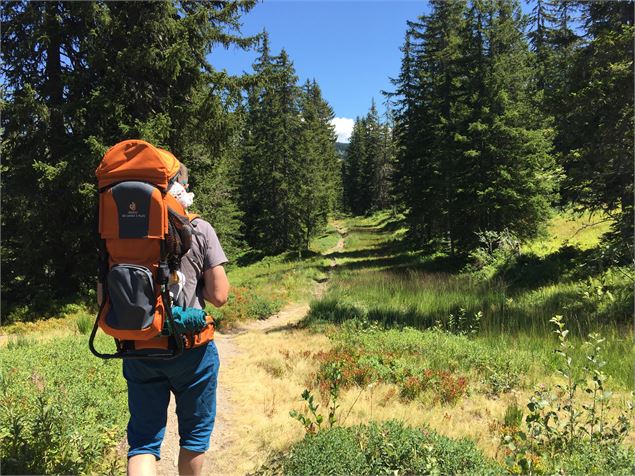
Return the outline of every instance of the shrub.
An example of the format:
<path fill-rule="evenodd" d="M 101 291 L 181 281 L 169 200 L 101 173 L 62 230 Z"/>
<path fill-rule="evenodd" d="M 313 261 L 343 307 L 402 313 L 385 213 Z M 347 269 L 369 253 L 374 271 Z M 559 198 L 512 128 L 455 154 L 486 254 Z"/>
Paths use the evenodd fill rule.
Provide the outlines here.
<path fill-rule="evenodd" d="M 94 325 L 95 318 L 87 314 L 81 314 L 77 316 L 76 321 L 77 328 L 80 334 L 85 335 L 90 333 Z"/>
<path fill-rule="evenodd" d="M 268 299 L 255 293 L 251 294 L 251 299 L 248 305 L 248 314 L 250 318 L 262 319 L 266 319 L 277 312 L 280 308 L 279 304 Z"/>
<path fill-rule="evenodd" d="M 405 400 L 413 400 L 423 392 L 431 392 L 436 399 L 443 403 L 454 403 L 467 392 L 468 382 L 467 377 L 444 370 L 425 368 L 422 363 L 411 355 L 398 358 L 395 353 L 377 352 L 370 352 L 365 349 L 356 349 L 343 347 L 326 352 L 319 352 L 314 356 L 320 363 L 315 379 L 318 387 L 323 395 L 331 388 L 336 378 L 338 387 L 346 388 L 356 385 L 362 387 L 372 382 L 378 381 L 397 384 L 400 390 L 400 396 Z"/>
<path fill-rule="evenodd" d="M 427 428 L 410 428 L 397 421 L 390 421 L 382 423 L 374 423 L 347 428 L 335 427 L 307 437 L 292 447 L 283 464 L 284 474 L 292 475 L 341 474 L 369 475 L 388 474 L 491 474 L 501 472 L 495 462 L 488 460 L 468 439 L 455 440 L 442 436 Z"/>
<path fill-rule="evenodd" d="M 282 304 L 280 300 L 264 296 L 253 290 L 248 287 L 238 286 L 231 289 L 227 305 L 220 309 L 214 308 L 208 305 L 208 311 L 214 316 L 218 329 L 229 326 L 236 321 L 247 319 L 266 319 L 280 310 Z"/>
<path fill-rule="evenodd" d="M 0 348 L 0 357 L 3 363 L 0 400 L 0 457 L 4 474 L 81 474 L 90 473 L 105 474 L 120 471 L 126 457 L 116 454 L 116 448 L 123 441 L 127 416 L 125 383 L 121 375 L 120 363 L 101 361 L 90 354 L 85 338 L 72 337 L 33 343 L 20 347 L 19 352 Z M 111 339 L 101 335 L 97 344 L 102 348 L 113 344 Z"/>
<path fill-rule="evenodd" d="M 508 421 L 512 417 L 506 414 L 506 420 L 501 433 L 501 441 L 505 451 L 507 468 L 512 472 L 535 473 L 550 473 L 554 470 L 568 472 L 578 472 L 588 463 L 597 474 L 625 473 L 633 470 L 632 463 L 624 464 L 635 457 L 635 451 L 620 446 L 630 429 L 633 405 L 628 402 L 629 415 L 622 411 L 616 418 L 608 418 L 612 393 L 606 387 L 607 378 L 602 369 L 605 365 L 603 347 L 604 339 L 597 334 L 589 334 L 589 340 L 583 345 L 587 352 L 585 363 L 580 366 L 572 357 L 574 347 L 567 338 L 569 332 L 560 316 L 555 316 L 551 321 L 555 324 L 559 343 L 556 353 L 560 356 L 561 362 L 558 372 L 562 377 L 562 382 L 552 389 L 542 385 L 532 395 L 527 405 L 528 413 L 525 419 L 525 428 L 510 425 Z M 585 398 L 580 392 L 579 387 L 584 387 Z M 515 410 L 513 418 L 518 418 Z"/>
<path fill-rule="evenodd" d="M 365 457 L 359 448 L 355 433 L 346 428 L 335 427 L 314 435 L 309 435 L 301 442 L 293 447 L 284 464 L 284 474 L 313 476 L 317 474 L 329 474 L 336 475 L 353 474 L 357 475 L 364 474 L 366 466 Z"/>
<path fill-rule="evenodd" d="M 585 443 L 575 445 L 575 451 L 568 453 L 561 454 L 557 457 L 545 463 L 545 474 L 593 475 L 602 476 L 604 475 L 621 476 L 632 476 L 635 469 L 635 449 L 612 445 L 607 446 Z"/>

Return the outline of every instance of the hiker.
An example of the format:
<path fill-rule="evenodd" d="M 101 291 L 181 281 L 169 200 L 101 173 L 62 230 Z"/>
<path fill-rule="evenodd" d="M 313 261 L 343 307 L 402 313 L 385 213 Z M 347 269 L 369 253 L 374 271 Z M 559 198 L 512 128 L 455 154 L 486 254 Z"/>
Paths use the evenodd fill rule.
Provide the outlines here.
<path fill-rule="evenodd" d="M 154 475 L 156 471 L 156 462 L 160 457 L 160 447 L 165 432 L 170 392 L 175 394 L 180 442 L 178 469 L 180 475 L 200 475 L 214 425 L 216 409 L 216 390 L 219 365 L 219 355 L 213 339 L 206 344 L 184 350 L 181 356 L 168 360 L 123 359 L 123 373 L 128 385 L 128 403 L 130 415 L 127 431 L 129 447 L 128 458 L 128 475 Z M 171 289 L 175 303 L 184 308 L 204 309 L 206 300 L 218 308 L 224 305 L 228 297 L 229 285 L 223 266 L 227 260 L 214 230 L 208 222 L 198 217 L 191 221 L 195 229 L 190 249 L 181 261 L 178 286 Z M 182 163 L 168 191 L 185 209 L 191 206 L 194 194 L 187 192 L 189 175 L 186 167 Z M 98 295 L 101 301 L 101 286 L 98 286 Z"/>

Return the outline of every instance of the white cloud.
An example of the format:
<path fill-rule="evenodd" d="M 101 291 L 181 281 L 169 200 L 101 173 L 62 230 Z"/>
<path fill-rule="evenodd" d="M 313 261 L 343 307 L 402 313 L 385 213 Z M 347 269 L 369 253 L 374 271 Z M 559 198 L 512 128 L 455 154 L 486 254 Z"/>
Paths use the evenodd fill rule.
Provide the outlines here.
<path fill-rule="evenodd" d="M 337 117 L 331 120 L 331 124 L 335 127 L 335 131 L 337 135 L 337 141 L 340 142 L 348 143 L 350 139 L 352 132 L 354 124 L 354 119 L 348 118 L 341 118 Z"/>

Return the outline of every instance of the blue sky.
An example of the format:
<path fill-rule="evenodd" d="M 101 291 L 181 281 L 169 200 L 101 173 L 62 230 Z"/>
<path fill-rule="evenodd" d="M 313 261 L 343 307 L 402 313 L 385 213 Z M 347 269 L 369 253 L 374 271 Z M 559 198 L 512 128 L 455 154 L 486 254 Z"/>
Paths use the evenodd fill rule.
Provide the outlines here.
<path fill-rule="evenodd" d="M 413 20 L 428 10 L 427 3 L 418 1 L 294 1 L 264 0 L 242 18 L 242 33 L 248 35 L 260 32 L 265 28 L 269 32 L 271 49 L 276 55 L 282 47 L 287 51 L 294 64 L 300 82 L 315 78 L 322 89 L 323 95 L 333 108 L 337 119 L 335 123 L 340 140 L 347 140 L 354 117 L 366 114 L 374 97 L 380 111 L 385 110 L 381 104 L 385 100 L 380 91 L 392 88 L 388 78 L 398 76 L 401 56 L 399 49 L 403 42 L 407 19 Z M 226 69 L 231 75 L 250 70 L 257 53 L 219 47 L 208 56 L 211 63 L 216 69 Z"/>

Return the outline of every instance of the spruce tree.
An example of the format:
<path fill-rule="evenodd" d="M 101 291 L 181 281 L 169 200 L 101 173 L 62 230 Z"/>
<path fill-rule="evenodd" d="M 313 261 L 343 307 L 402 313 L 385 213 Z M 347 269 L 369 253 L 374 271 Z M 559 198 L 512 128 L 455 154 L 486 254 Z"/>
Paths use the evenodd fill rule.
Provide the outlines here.
<path fill-rule="evenodd" d="M 172 2 L 109 3 L 105 2 L 4 2 L 1 7 L 5 87 L 4 141 L 2 270 L 3 313 L 10 312 L 12 305 L 41 302 L 50 304 L 54 298 L 76 299 L 78 291 L 86 294 L 94 287 L 96 268 L 95 217 L 97 196 L 93 172 L 108 146 L 127 138 L 144 138 L 169 149 L 182 159 L 192 145 L 186 131 L 201 113 L 211 111 L 191 102 L 194 96 L 207 94 L 211 104 L 226 91 L 230 78 L 210 89 L 210 83 L 218 79 L 206 58 L 215 44 L 249 46 L 251 39 L 229 34 L 225 31 L 237 26 L 241 14 L 253 6 L 253 0 L 229 4 Z M 227 111 L 221 108 L 205 118 L 224 122 Z M 216 149 L 231 138 L 216 136 Z M 203 145 L 214 142 L 211 136 Z"/>
<path fill-rule="evenodd" d="M 343 161 L 343 173 L 344 196 L 347 207 L 353 214 L 360 215 L 387 208 L 394 203 L 391 197 L 392 183 L 391 185 L 395 155 L 392 132 L 387 124 L 381 123 L 374 99 L 369 110 L 365 117 L 356 119 L 348 148 Z"/>
<path fill-rule="evenodd" d="M 421 242 L 433 239 L 447 240 L 450 252 L 470 250 L 476 243 L 476 232 L 483 230 L 501 231 L 506 228 L 525 238 L 532 236 L 546 217 L 554 193 L 556 169 L 550 151 L 550 138 L 532 94 L 529 50 L 523 34 L 524 21 L 517 3 L 504 0 L 473 0 L 468 6 L 464 1 L 432 2 L 432 12 L 409 24 L 408 42 L 404 47 L 401 76 L 395 81 L 400 100 L 397 104 L 397 135 L 400 145 L 396 178 L 405 179 L 409 191 L 405 205 L 414 237 Z M 410 73 L 413 64 L 416 72 Z"/>
<path fill-rule="evenodd" d="M 295 180 L 296 188 L 296 199 L 299 210 L 299 225 L 303 235 L 300 250 L 308 248 L 310 239 L 325 227 L 329 215 L 334 211 L 340 196 L 340 166 L 335 146 L 336 138 L 333 127 L 330 123 L 334 116 L 333 110 L 322 97 L 320 88 L 314 79 L 311 83 L 308 79 L 303 88 L 300 100 L 300 108 L 302 120 L 301 129 L 297 149 L 298 158 L 300 162 L 299 177 Z"/>
<path fill-rule="evenodd" d="M 505 227 L 523 239 L 534 236 L 547 217 L 556 187 L 557 170 L 551 152 L 551 138 L 543 120 L 541 112 L 532 97 L 535 92 L 531 87 L 531 66 L 527 42 L 523 35 L 523 19 L 517 2 L 501 0 L 483 2 L 473 1 L 470 15 L 471 43 L 477 47 L 472 56 L 473 68 L 477 69 L 473 84 L 478 93 L 471 108 L 472 114 L 466 128 L 469 148 L 464 154 L 472 165 L 463 183 L 470 184 L 467 198 L 475 204 L 463 218 L 472 225 L 459 232 L 460 247 L 468 249 L 475 244 L 475 231 L 482 230 L 502 231 Z"/>
<path fill-rule="evenodd" d="M 630 260 L 633 254 L 633 102 L 633 46 L 635 31 L 633 23 L 633 2 L 605 2 L 601 3 L 580 3 L 584 15 L 587 43 L 577 51 L 571 75 L 571 93 L 567 102 L 567 121 L 570 132 L 565 159 L 567 196 L 576 204 L 595 210 L 601 210 L 614 217 L 613 238 L 621 249 L 623 258 Z"/>
<path fill-rule="evenodd" d="M 347 208 L 355 215 L 359 215 L 364 213 L 365 208 L 359 191 L 363 185 L 361 180 L 362 172 L 362 163 L 366 154 L 366 150 L 365 141 L 366 137 L 365 130 L 365 119 L 357 117 L 354 124 L 350 139 L 349 146 L 346 151 L 343 162 L 343 177 L 344 199 Z"/>

